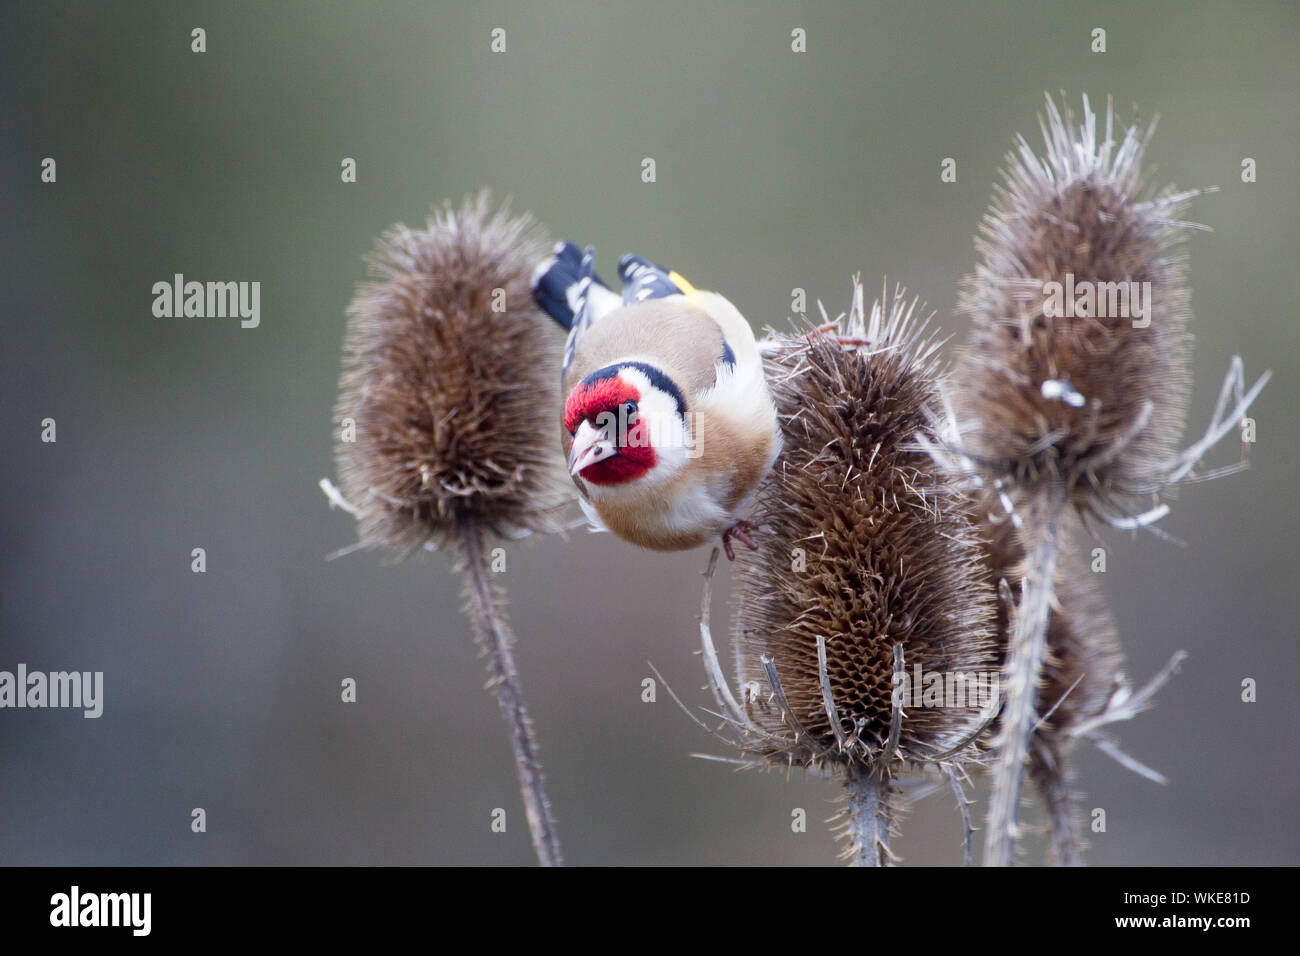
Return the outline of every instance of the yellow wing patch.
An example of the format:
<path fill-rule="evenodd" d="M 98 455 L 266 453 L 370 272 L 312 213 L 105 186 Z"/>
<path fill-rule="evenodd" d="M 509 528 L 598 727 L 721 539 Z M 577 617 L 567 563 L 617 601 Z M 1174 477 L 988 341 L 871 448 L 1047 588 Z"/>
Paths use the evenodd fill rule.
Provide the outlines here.
<path fill-rule="evenodd" d="M 697 293 L 697 289 L 679 273 L 674 270 L 668 273 L 669 278 L 687 297 L 692 297 Z"/>

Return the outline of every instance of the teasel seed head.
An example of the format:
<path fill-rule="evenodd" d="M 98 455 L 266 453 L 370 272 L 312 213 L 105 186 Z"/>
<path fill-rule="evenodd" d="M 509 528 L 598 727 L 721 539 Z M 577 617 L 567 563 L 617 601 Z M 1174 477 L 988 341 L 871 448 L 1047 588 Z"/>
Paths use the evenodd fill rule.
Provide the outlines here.
<path fill-rule="evenodd" d="M 941 376 L 936 345 L 915 320 L 916 301 L 882 298 L 865 317 L 861 285 L 855 280 L 852 309 L 831 334 L 781 335 L 768 340 L 765 369 L 782 424 L 784 450 L 757 492 L 753 521 L 760 529 L 759 550 L 737 559 L 739 579 L 734 631 L 740 684 L 763 689 L 746 700 L 746 715 L 761 731 L 754 752 L 769 760 L 888 775 L 906 766 L 965 759 L 983 718 L 977 701 L 965 707 L 895 705 L 895 668 L 905 672 L 910 686 L 916 674 L 995 673 L 993 630 L 996 598 L 981 565 L 981 546 L 964 498 L 915 440 L 930 429 L 929 407 L 936 403 Z M 767 670 L 774 670 L 785 704 L 772 703 Z M 832 726 L 827 700 L 833 703 L 840 726 Z"/>
<path fill-rule="evenodd" d="M 1054 596 L 1066 526 L 1075 515 L 1123 528 L 1149 526 L 1169 509 L 1149 499 L 1190 473 L 1206 450 L 1226 434 L 1262 388 L 1267 375 L 1246 392 L 1240 360 L 1235 360 L 1206 436 L 1179 454 L 1190 382 L 1186 262 L 1180 245 L 1189 227 L 1182 214 L 1199 191 L 1148 190 L 1140 168 L 1154 125 L 1143 132 L 1130 125 L 1118 139 L 1109 103 L 1101 130 L 1085 96 L 1081 120 L 1060 111 L 1049 96 L 1043 130 L 1047 153 L 1040 159 L 1022 137 L 975 242 L 982 261 L 964 286 L 960 309 L 973 317 L 973 329 L 959 367 L 957 401 L 978 426 L 962 448 L 986 486 L 1018 499 L 1024 551 L 1019 600 L 1007 628 L 1004 674 L 1005 695 L 985 837 L 984 865 L 1010 865 L 1014 859 L 1023 771 L 1049 736 L 1037 733 L 1040 692 L 1052 663 L 1049 629 L 1058 603 Z M 1112 699 L 1102 716 L 1107 721 L 1125 719 L 1136 710 Z M 1085 646 L 1095 635 L 1085 634 L 1078 650 L 1093 663 L 1107 648 Z M 1235 413 L 1226 412 L 1235 393 Z"/>
<path fill-rule="evenodd" d="M 736 701 L 720 671 L 708 624 L 710 591 L 707 583 L 701 614 L 702 647 L 710 684 L 722 715 L 751 763 L 799 764 L 839 776 L 845 784 L 839 830 L 844 846 L 841 857 L 857 865 L 884 866 L 896 860 L 889 848 L 901 808 L 893 778 L 900 772 L 935 765 L 949 776 L 965 826 L 968 863 L 971 829 L 962 780 L 966 764 L 981 757 L 978 740 L 994 718 L 999 697 L 994 638 L 995 597 L 967 494 L 926 448 L 939 440 L 934 425 L 942 380 L 936 344 L 914 320 L 917 302 L 884 295 L 865 316 L 861 283 L 855 278 L 851 312 L 826 326 L 795 335 L 771 335 L 764 343 L 765 371 L 781 424 L 784 449 L 756 492 L 753 515 L 759 549 L 739 556 L 733 647 L 743 703 Z M 941 691 L 925 698 L 925 688 L 956 686 L 958 675 L 968 689 L 957 700 Z"/>
<path fill-rule="evenodd" d="M 539 752 L 511 647 L 516 639 L 506 614 L 504 590 L 489 571 L 488 540 L 562 529 L 562 511 L 574 499 L 554 427 L 561 418 L 559 380 L 562 346 L 557 327 L 535 307 L 530 287 L 531 273 L 550 245 L 529 216 L 511 217 L 506 207 L 494 209 L 485 191 L 434 211 L 424 231 L 395 226 L 380 239 L 369 261 L 371 279 L 359 288 L 351 304 L 336 416 L 340 434 L 335 453 L 343 493 L 322 481 L 326 494 L 357 517 L 361 545 L 385 547 L 400 555 L 449 543 L 464 585 L 466 615 L 487 662 L 488 683 L 506 722 L 533 847 L 542 866 L 561 865 L 563 858 L 545 786 Z"/>
<path fill-rule="evenodd" d="M 396 225 L 382 237 L 369 259 L 370 280 L 359 287 L 351 305 L 336 419 L 355 422 L 355 441 L 337 441 L 336 460 L 344 497 L 357 512 L 361 543 L 391 548 L 400 554 L 445 543 L 458 521 L 504 538 L 558 530 L 573 493 L 555 435 L 560 416 L 559 373 L 563 344 L 559 330 L 535 306 L 529 285 L 531 270 L 545 255 L 550 243 L 528 215 L 512 217 L 507 207 L 495 208 L 487 191 L 435 210 L 423 231 Z"/>
<path fill-rule="evenodd" d="M 1049 96 L 1043 130 L 1047 153 L 1040 159 L 1021 137 L 1018 150 L 1008 155 L 1004 176 L 975 244 L 982 261 L 965 283 L 959 308 L 973 319 L 973 329 L 957 372 L 963 405 L 981 424 L 968 449 L 988 470 L 1028 487 L 1044 479 L 1063 483 L 1074 506 L 1104 516 L 1133 512 L 1136 498 L 1161 491 L 1182 430 L 1190 385 L 1187 282 L 1181 245 L 1190 225 L 1181 219 L 1196 190 L 1179 192 L 1169 186 L 1146 199 L 1141 164 L 1154 124 L 1142 133 L 1134 125 L 1117 134 L 1109 103 L 1101 131 L 1085 96 L 1081 120 L 1060 111 Z M 1092 316 L 1051 314 L 1073 308 L 1085 289 L 1093 290 Z"/>

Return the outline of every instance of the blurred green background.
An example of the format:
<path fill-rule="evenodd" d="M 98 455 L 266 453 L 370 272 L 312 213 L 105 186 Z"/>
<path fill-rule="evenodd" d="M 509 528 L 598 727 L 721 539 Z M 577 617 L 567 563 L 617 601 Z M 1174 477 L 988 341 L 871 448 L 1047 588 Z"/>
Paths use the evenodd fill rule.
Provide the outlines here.
<path fill-rule="evenodd" d="M 490 186 L 563 237 L 596 244 L 606 273 L 624 250 L 642 253 L 728 295 L 757 326 L 785 323 L 794 286 L 839 312 L 859 270 L 872 290 L 886 274 L 928 300 L 942 328 L 963 339 L 966 322 L 952 315 L 960 277 L 974 265 L 971 238 L 1016 131 L 1034 141 L 1045 90 L 1162 116 L 1150 153 L 1153 181 L 1223 187 L 1193 208 L 1216 231 L 1191 238 L 1196 384 L 1189 432 L 1203 428 L 1231 354 L 1276 376 L 1255 409 L 1259 435 L 1247 474 L 1182 490 L 1164 527 L 1188 546 L 1115 533 L 1105 583 L 1138 681 L 1183 647 L 1192 655 L 1152 712 L 1118 730 L 1126 749 L 1170 777 L 1161 788 L 1090 750 L 1079 752 L 1081 806 L 1106 808 L 1108 832 L 1091 836 L 1093 864 L 1300 863 L 1297 453 L 1300 358 L 1296 297 L 1300 8 L 1291 3 L 1001 4 L 8 3 L 0 14 L 0 158 L 3 187 L 0 392 L 0 668 L 104 670 L 106 711 L 97 722 L 66 711 L 0 711 L 0 862 L 15 864 L 527 864 L 533 860 L 502 724 L 460 610 L 457 580 L 438 554 L 387 567 L 373 552 L 324 559 L 355 539 L 350 518 L 328 508 L 315 483 L 332 472 L 331 421 L 346 307 L 373 236 L 396 220 L 422 225 L 429 203 Z M 690 703 L 705 702 L 695 627 L 703 552 L 661 556 L 580 532 L 511 548 L 508 578 L 522 669 L 569 861 L 580 864 L 829 864 L 835 786 L 797 773 L 738 773 L 687 755 L 720 751 L 667 698 L 641 703 L 649 659 Z M 261 327 L 247 331 L 232 319 L 154 319 L 151 286 L 179 271 L 194 279 L 261 281 Z M 910 812 L 897 848 L 909 864 L 960 863 L 960 825 L 946 789 Z M 340 679 L 358 679 L 358 704 L 339 703 Z M 1242 678 L 1259 681 L 1259 703 L 1240 703 Z M 191 548 L 207 548 L 207 574 L 190 573 Z M 507 834 L 489 832 L 492 808 L 508 809 Z M 207 809 L 208 833 L 190 833 L 191 808 Z M 942 158 L 957 158 L 957 183 L 939 183 Z M 1239 182 L 1244 156 L 1258 160 L 1259 182 Z M 359 182 L 340 183 L 342 158 L 358 160 Z M 1090 53 L 1090 30 L 1105 27 L 1109 51 Z M 57 159 L 57 184 L 39 182 L 44 156 Z M 190 52 L 191 28 L 207 29 L 207 53 Z M 808 810 L 808 833 L 790 832 L 794 807 Z M 39 441 L 44 417 L 57 419 L 57 444 Z M 488 52 L 494 27 L 506 29 L 507 53 Z M 658 182 L 639 181 L 644 156 L 656 158 Z M 790 52 L 793 28 L 807 30 L 807 53 Z M 1231 436 L 1214 461 L 1236 460 Z"/>

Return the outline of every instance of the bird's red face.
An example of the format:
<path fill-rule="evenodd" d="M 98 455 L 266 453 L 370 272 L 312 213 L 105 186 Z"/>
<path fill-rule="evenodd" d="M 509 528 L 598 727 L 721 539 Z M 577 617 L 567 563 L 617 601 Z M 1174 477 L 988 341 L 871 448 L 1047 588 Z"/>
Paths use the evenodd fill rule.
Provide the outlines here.
<path fill-rule="evenodd" d="M 618 374 L 605 374 L 603 369 L 579 383 L 568 396 L 565 407 L 565 426 L 574 438 L 568 464 L 571 473 L 588 483 L 599 486 L 619 485 L 640 478 L 656 465 L 657 458 L 651 443 L 646 418 L 640 413 L 638 405 L 642 397 L 638 388 Z"/>

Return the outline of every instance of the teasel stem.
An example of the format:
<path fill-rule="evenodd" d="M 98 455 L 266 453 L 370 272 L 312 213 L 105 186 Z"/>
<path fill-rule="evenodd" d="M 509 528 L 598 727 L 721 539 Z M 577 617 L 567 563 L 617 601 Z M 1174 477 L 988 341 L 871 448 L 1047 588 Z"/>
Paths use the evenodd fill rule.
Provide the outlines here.
<path fill-rule="evenodd" d="M 857 867 L 881 867 L 890 865 L 889 843 L 891 783 L 879 769 L 870 769 L 855 765 L 849 772 L 846 780 L 848 859 L 850 865 Z"/>
<path fill-rule="evenodd" d="M 1047 479 L 1038 489 L 1030 512 L 1020 602 L 1015 612 L 1004 672 L 1005 704 L 1000 741 L 992 773 L 992 785 L 983 860 L 985 866 L 1010 866 L 1014 860 L 1017 831 L 1017 816 L 1032 734 L 1036 725 L 1036 701 L 1046 653 L 1048 623 L 1053 601 L 1053 586 L 1067 491 L 1059 480 Z"/>
<path fill-rule="evenodd" d="M 504 613 L 501 594 L 491 581 L 482 530 L 471 517 L 456 521 L 456 539 L 462 563 L 468 614 L 477 640 L 487 657 L 488 687 L 496 697 L 509 731 L 522 798 L 534 848 L 541 866 L 563 866 L 563 861 L 556 826 L 546 792 L 539 750 L 525 705 L 521 682 L 511 648 L 515 639 Z"/>
<path fill-rule="evenodd" d="M 1062 867 L 1079 867 L 1084 865 L 1078 818 L 1068 777 L 1068 769 L 1061 754 L 1053 747 L 1042 741 L 1036 741 L 1032 758 L 1031 773 L 1044 805 L 1050 848 L 1050 862 Z"/>

